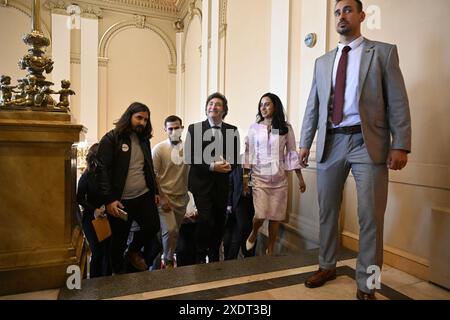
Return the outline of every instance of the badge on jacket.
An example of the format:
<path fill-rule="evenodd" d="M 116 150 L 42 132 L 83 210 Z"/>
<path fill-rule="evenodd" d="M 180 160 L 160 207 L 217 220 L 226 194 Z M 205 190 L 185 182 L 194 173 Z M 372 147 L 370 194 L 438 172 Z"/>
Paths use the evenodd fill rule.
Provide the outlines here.
<path fill-rule="evenodd" d="M 122 144 L 122 151 L 124 152 L 128 152 L 129 150 L 129 146 L 126 144 Z"/>

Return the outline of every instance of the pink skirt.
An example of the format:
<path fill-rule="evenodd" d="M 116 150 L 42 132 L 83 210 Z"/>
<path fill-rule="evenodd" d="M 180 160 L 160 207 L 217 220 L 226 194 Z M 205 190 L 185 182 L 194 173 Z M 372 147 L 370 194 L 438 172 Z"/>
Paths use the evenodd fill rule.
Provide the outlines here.
<path fill-rule="evenodd" d="M 287 205 L 288 189 L 288 185 L 276 188 L 267 188 L 255 187 L 252 189 L 253 201 L 255 209 L 255 217 L 258 219 L 266 219 L 274 221 L 284 221 L 286 218 Z"/>

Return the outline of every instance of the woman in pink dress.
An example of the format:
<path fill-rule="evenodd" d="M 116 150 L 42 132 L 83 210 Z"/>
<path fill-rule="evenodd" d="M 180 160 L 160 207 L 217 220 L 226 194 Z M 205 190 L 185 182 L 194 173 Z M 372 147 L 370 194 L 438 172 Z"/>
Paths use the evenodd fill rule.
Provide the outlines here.
<path fill-rule="evenodd" d="M 272 255 L 278 234 L 280 221 L 284 221 L 286 217 L 288 194 L 288 172 L 295 170 L 299 183 L 300 192 L 304 192 L 306 188 L 300 168 L 300 162 L 296 149 L 295 136 L 291 126 L 286 122 L 282 102 L 275 94 L 267 93 L 260 99 L 256 124 L 252 124 L 247 137 L 244 164 L 244 189 L 248 184 L 249 174 L 251 174 L 252 193 L 255 210 L 255 215 L 253 221 L 253 228 L 246 242 L 246 247 L 249 252 L 255 245 L 258 232 L 265 220 L 269 220 L 269 239 L 266 254 Z"/>

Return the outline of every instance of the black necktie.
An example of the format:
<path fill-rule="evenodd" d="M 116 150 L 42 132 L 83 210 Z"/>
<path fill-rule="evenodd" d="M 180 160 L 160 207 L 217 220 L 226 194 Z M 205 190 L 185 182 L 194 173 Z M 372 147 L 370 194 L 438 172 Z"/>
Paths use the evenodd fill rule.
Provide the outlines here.
<path fill-rule="evenodd" d="M 337 125 L 342 122 L 343 118 L 343 114 L 345 95 L 346 76 L 347 68 L 348 57 L 348 53 L 352 48 L 348 46 L 345 46 L 342 51 L 342 54 L 340 58 L 337 70 L 334 97 L 332 119 L 333 125 Z"/>

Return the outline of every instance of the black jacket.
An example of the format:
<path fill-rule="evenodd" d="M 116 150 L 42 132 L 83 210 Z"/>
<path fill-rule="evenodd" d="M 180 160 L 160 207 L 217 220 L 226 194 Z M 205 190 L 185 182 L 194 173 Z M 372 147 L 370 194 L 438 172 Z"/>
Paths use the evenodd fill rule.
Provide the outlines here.
<path fill-rule="evenodd" d="M 91 220 L 94 219 L 94 213 L 95 209 L 99 208 L 103 205 L 102 198 L 99 194 L 97 184 L 95 180 L 95 173 L 92 171 L 84 171 L 78 182 L 77 197 L 77 203 L 83 207 L 83 219 L 88 218 Z"/>
<path fill-rule="evenodd" d="M 117 134 L 116 130 L 111 130 L 102 138 L 100 142 L 97 156 L 99 161 L 97 179 L 99 190 L 105 204 L 109 204 L 117 200 L 121 200 L 128 172 L 131 155 L 131 141 L 130 136 L 125 134 L 121 135 Z M 159 194 L 156 182 L 152 158 L 150 143 L 149 139 L 140 139 L 140 144 L 145 158 L 144 170 L 147 186 L 153 194 Z"/>
<path fill-rule="evenodd" d="M 185 163 L 190 164 L 189 179 L 189 190 L 194 194 L 207 194 L 219 185 L 224 192 L 228 192 L 229 178 L 229 174 L 213 172 L 209 171 L 211 162 L 207 163 L 204 158 L 204 153 L 207 153 L 209 146 L 213 141 L 204 138 L 205 132 L 211 128 L 208 120 L 202 122 L 190 125 L 188 129 L 188 134 L 186 139 L 184 151 L 185 157 Z M 236 127 L 223 122 L 221 129 L 223 138 L 222 145 L 222 154 L 214 156 L 221 156 L 231 163 L 233 171 L 238 164 L 240 152 L 240 147 L 239 134 Z"/>

